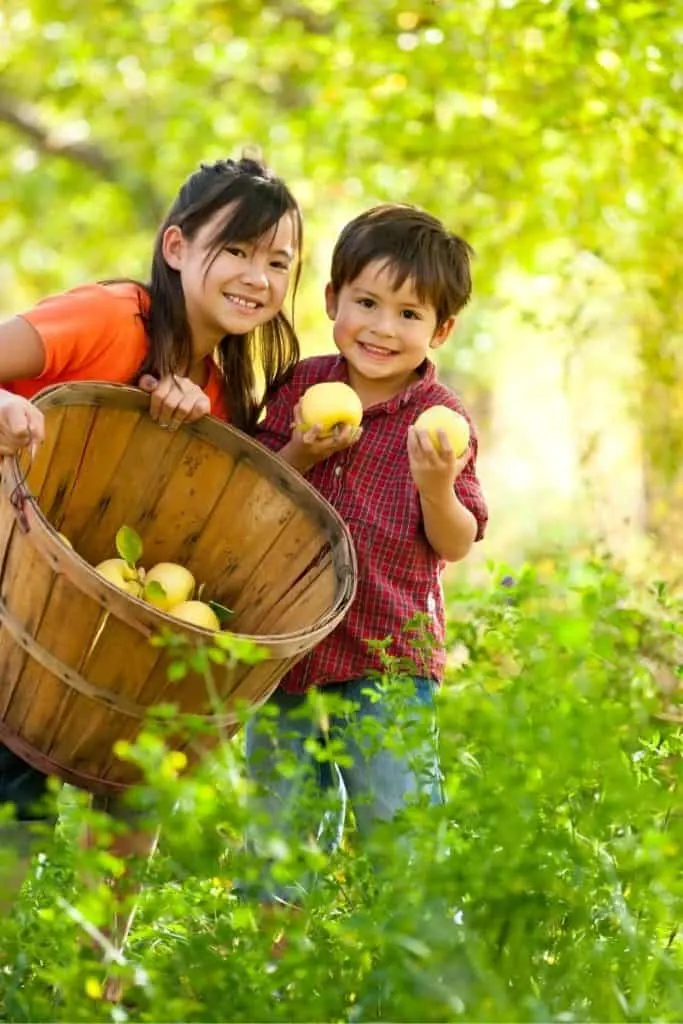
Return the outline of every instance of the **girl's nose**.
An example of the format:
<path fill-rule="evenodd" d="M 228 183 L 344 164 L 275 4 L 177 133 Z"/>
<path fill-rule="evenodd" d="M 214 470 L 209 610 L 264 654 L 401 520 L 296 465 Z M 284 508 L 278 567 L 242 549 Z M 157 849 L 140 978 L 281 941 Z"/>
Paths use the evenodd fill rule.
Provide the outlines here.
<path fill-rule="evenodd" d="M 247 261 L 242 269 L 241 278 L 247 283 L 254 287 L 264 288 L 268 286 L 269 281 L 265 265 L 252 261 Z"/>

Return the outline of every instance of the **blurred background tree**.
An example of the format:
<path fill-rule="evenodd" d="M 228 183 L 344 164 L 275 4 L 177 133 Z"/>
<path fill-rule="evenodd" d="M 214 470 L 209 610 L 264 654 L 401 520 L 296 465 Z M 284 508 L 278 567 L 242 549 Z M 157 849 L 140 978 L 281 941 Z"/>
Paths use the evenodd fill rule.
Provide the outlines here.
<path fill-rule="evenodd" d="M 462 392 L 477 418 L 482 436 L 482 474 L 493 508 L 488 544 L 477 554 L 514 558 L 552 543 L 607 539 L 642 560 L 672 565 L 683 525 L 683 388 L 681 338 L 683 319 L 683 186 L 680 173 L 683 76 L 678 58 L 683 35 L 682 0 L 401 0 L 115 0 L 90 6 L 71 0 L 4 0 L 0 13 L 0 311 L 7 316 L 51 291 L 101 276 L 146 275 L 154 230 L 178 184 L 200 161 L 238 154 L 245 145 L 258 145 L 300 198 L 306 218 L 306 265 L 297 321 L 307 353 L 330 349 L 330 334 L 321 302 L 331 244 L 346 219 L 377 200 L 402 200 L 426 206 L 471 241 L 477 251 L 475 299 L 440 359 L 442 375 Z"/>

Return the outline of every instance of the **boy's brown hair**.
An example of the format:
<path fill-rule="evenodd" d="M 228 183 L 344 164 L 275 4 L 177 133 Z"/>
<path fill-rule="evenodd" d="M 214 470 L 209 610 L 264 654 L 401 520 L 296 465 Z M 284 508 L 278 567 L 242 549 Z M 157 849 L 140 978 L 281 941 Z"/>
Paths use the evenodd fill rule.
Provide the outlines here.
<path fill-rule="evenodd" d="M 441 221 L 427 212 L 409 204 L 382 204 L 368 210 L 356 217 L 343 228 L 333 250 L 331 272 L 331 285 L 337 295 L 343 286 L 352 283 L 369 263 L 379 262 L 392 272 L 394 288 L 399 289 L 408 278 L 412 281 L 420 302 L 431 304 L 436 313 L 438 327 L 461 310 L 470 299 L 472 287 L 470 261 L 474 253 L 467 242 L 447 230 Z"/>

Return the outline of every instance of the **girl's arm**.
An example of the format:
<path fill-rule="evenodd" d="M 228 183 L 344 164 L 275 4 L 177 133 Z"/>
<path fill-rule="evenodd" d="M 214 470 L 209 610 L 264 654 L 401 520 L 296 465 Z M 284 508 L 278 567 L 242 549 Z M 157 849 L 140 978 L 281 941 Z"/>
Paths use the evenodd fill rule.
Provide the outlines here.
<path fill-rule="evenodd" d="M 40 375 L 45 366 L 45 349 L 40 335 L 29 322 L 18 315 L 0 324 L 0 386 L 5 382 L 21 379 L 31 379 Z"/>
<path fill-rule="evenodd" d="M 45 355 L 42 341 L 36 330 L 25 320 L 20 317 L 14 317 L 0 324 L 0 455 L 11 455 L 30 445 L 34 448 L 44 440 L 44 418 L 42 413 L 26 399 L 3 388 L 2 384 L 19 379 L 29 379 L 37 377 L 44 369 Z"/>

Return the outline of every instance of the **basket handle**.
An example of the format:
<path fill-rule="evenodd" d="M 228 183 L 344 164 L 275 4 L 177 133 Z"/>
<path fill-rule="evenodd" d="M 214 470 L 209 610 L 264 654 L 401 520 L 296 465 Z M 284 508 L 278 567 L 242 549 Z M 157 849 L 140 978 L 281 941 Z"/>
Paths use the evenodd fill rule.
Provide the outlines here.
<path fill-rule="evenodd" d="M 9 462 L 9 475 L 12 479 L 8 481 L 5 486 L 10 504 L 14 510 L 17 523 L 21 532 L 27 534 L 30 530 L 30 524 L 26 512 L 26 505 L 32 501 L 32 496 L 26 484 L 29 475 L 32 468 L 35 448 L 32 439 L 28 447 L 28 461 L 26 471 L 21 471 L 16 455 L 4 457 L 3 464 Z M 3 473 L 3 483 L 6 477 Z"/>

